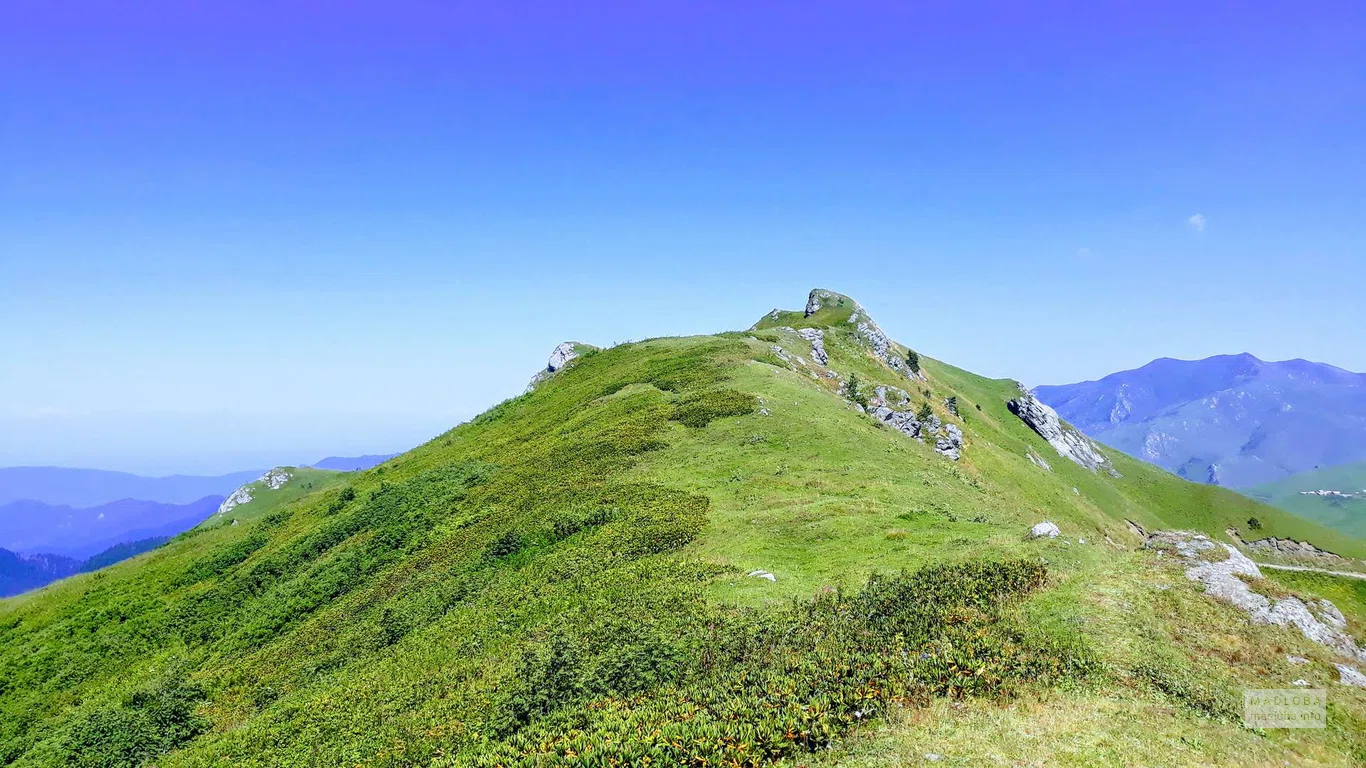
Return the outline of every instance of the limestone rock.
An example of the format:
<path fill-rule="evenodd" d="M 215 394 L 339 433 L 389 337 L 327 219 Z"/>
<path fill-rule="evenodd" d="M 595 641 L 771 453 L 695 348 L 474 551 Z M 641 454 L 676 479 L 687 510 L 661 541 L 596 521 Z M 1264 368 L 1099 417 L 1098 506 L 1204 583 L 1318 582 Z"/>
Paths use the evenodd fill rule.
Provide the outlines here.
<path fill-rule="evenodd" d="M 544 381 L 562 370 L 586 351 L 597 350 L 594 346 L 578 342 L 566 341 L 556 346 L 550 356 L 546 367 L 535 374 L 529 383 L 525 391 L 529 393 Z"/>
<path fill-rule="evenodd" d="M 936 451 L 955 460 L 959 460 L 961 456 L 961 451 L 963 444 L 963 436 L 959 427 L 954 424 L 947 424 L 944 429 L 944 434 L 936 439 L 935 447 Z"/>
<path fill-rule="evenodd" d="M 955 424 L 944 425 L 937 416 L 931 415 L 923 421 L 910 411 L 895 410 L 885 405 L 875 404 L 883 402 L 882 397 L 870 401 L 870 406 L 866 412 L 874 418 L 912 438 L 919 440 L 932 439 L 937 452 L 956 461 L 960 459 L 964 442 L 962 430 Z"/>
<path fill-rule="evenodd" d="M 1057 538 L 1060 534 L 1060 530 L 1057 525 L 1051 522 L 1046 521 L 1035 524 L 1030 530 L 1028 537 L 1032 539 L 1043 538 Z"/>
<path fill-rule="evenodd" d="M 247 484 L 238 488 L 223 501 L 215 514 L 222 515 L 240 505 L 249 503 L 253 497 L 251 484 Z"/>
<path fill-rule="evenodd" d="M 823 331 L 819 329 L 809 328 L 804 328 L 797 331 L 799 336 L 811 343 L 812 350 L 811 354 L 814 361 L 823 366 L 828 365 L 828 357 L 824 345 L 824 338 Z"/>
<path fill-rule="evenodd" d="M 1186 577 L 1203 585 L 1206 594 L 1232 604 L 1247 613 L 1253 623 L 1297 628 L 1306 638 L 1325 646 L 1348 658 L 1366 663 L 1366 650 L 1359 648 L 1351 637 L 1335 624 L 1340 612 L 1330 603 L 1321 600 L 1313 605 L 1329 622 L 1322 621 L 1306 604 L 1296 597 L 1273 599 L 1254 592 L 1240 576 L 1261 580 L 1262 575 L 1257 565 L 1236 548 L 1227 544 L 1213 542 L 1205 535 L 1186 532 L 1161 532 L 1149 537 L 1148 547 L 1173 548 L 1186 564 Z M 1227 560 L 1218 561 L 1207 559 L 1205 555 L 1220 547 L 1228 554 Z"/>
<path fill-rule="evenodd" d="M 749 573 L 748 576 L 758 578 L 766 579 L 772 582 L 776 582 L 776 576 L 772 573 L 765 570 L 754 570 Z"/>
<path fill-rule="evenodd" d="M 1071 427 L 1063 424 L 1055 411 L 1027 391 L 1008 403 L 1008 408 L 1031 428 L 1052 445 L 1059 454 L 1090 470 L 1110 469 L 1110 461 L 1099 450 L 1095 443 Z"/>
<path fill-rule="evenodd" d="M 257 481 L 264 484 L 268 490 L 277 490 L 285 485 L 293 475 L 283 468 L 275 468 L 262 475 Z"/>
<path fill-rule="evenodd" d="M 1366 688 L 1366 676 L 1358 670 L 1350 666 L 1343 664 L 1334 664 L 1339 672 L 1341 684 Z"/>
<path fill-rule="evenodd" d="M 1337 554 L 1320 549 L 1306 541 L 1298 541 L 1273 537 L 1249 541 L 1244 540 L 1236 530 L 1229 528 L 1227 532 L 1240 545 L 1252 550 L 1262 551 L 1272 554 L 1332 561 L 1341 561 L 1343 558 Z"/>

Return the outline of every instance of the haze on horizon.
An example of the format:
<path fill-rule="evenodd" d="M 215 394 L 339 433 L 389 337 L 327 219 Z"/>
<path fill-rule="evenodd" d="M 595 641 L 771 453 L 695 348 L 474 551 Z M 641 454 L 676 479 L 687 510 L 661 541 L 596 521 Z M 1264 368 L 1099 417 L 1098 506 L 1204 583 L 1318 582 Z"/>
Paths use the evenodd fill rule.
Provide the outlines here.
<path fill-rule="evenodd" d="M 1159 358 L 1249 352 L 1267 360 L 1303 358 L 1366 371 L 1366 257 L 1366 9 L 1353 2 L 1192 7 L 1187 3 L 984 3 L 972 8 L 882 3 L 842 9 L 808 2 L 747 5 L 607 2 L 573 9 L 550 3 L 433 5 L 402 0 L 376 8 L 247 2 L 220 7 L 154 1 L 133 7 L 17 0 L 0 18 L 0 328 L 0 465 L 53 464 L 157 473 L 209 473 L 409 448 L 519 391 L 560 340 L 596 343 L 744 328 L 773 306 L 795 308 L 818 285 L 856 296 L 893 337 L 967 370 L 1039 384 L 1094 379 Z"/>

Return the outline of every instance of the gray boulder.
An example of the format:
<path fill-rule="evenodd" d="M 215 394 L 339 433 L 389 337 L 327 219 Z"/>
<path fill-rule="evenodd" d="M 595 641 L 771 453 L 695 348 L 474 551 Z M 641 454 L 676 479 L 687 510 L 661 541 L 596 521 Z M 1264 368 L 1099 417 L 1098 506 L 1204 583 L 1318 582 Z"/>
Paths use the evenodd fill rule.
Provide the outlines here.
<path fill-rule="evenodd" d="M 1033 539 L 1044 538 L 1057 538 L 1060 534 L 1060 530 L 1057 525 L 1051 522 L 1045 521 L 1036 524 L 1030 529 L 1029 538 Z"/>
<path fill-rule="evenodd" d="M 1111 469 L 1109 459 L 1100 452 L 1096 444 L 1073 428 L 1062 423 L 1056 412 L 1029 392 L 1022 392 L 1018 397 L 1008 402 L 1008 408 L 1031 428 L 1042 437 L 1061 455 L 1090 470 Z"/>

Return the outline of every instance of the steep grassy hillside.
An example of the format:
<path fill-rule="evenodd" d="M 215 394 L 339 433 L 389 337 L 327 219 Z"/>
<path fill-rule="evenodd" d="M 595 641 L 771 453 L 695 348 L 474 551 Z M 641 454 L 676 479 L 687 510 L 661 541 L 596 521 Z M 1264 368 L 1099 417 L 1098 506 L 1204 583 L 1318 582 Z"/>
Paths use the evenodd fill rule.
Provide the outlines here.
<path fill-rule="evenodd" d="M 874 354 L 841 296 L 814 313 L 780 313 L 749 332 L 650 340 L 582 354 L 526 393 L 375 469 L 331 477 L 268 511 L 225 515 L 140 558 L 0 604 L 0 763 L 11 765 L 739 765 L 913 762 L 932 752 L 969 765 L 995 759 L 1060 764 L 1350 763 L 1366 759 L 1366 693 L 1334 687 L 1328 730 L 1248 732 L 1237 721 L 1243 687 L 1281 687 L 1297 676 L 1328 684 L 1333 654 L 1290 630 L 1249 625 L 1244 614 L 1202 595 L 1172 563 L 1145 550 L 1129 526 L 1200 529 L 1217 538 L 1255 516 L 1263 534 L 1305 539 L 1351 558 L 1366 554 L 1361 542 L 1218 488 L 1192 485 L 1124 456 L 1110 456 L 1120 477 L 1072 464 L 1007 409 L 1017 385 L 981 378 L 893 345 Z M 964 435 L 959 460 L 864 413 L 879 397 Z M 1061 538 L 1028 540 L 1024 532 L 1043 519 L 1059 525 Z M 820 365 L 800 328 L 820 328 L 828 365 Z M 1312 659 L 1308 666 L 1288 667 L 1286 651 Z M 1359 605 L 1342 605 L 1359 634 Z"/>
<path fill-rule="evenodd" d="M 1277 482 L 1255 487 L 1246 492 L 1249 496 L 1292 512 L 1299 516 L 1359 538 L 1366 538 L 1366 463 L 1355 463 L 1301 473 Z"/>

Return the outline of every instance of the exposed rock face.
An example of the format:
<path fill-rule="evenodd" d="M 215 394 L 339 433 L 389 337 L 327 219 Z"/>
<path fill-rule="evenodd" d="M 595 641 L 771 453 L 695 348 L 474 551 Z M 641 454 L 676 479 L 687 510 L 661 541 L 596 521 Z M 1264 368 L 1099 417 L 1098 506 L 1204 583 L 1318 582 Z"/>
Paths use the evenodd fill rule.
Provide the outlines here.
<path fill-rule="evenodd" d="M 944 434 L 936 438 L 935 447 L 936 451 L 956 461 L 961 457 L 961 451 L 963 443 L 963 436 L 959 427 L 954 424 L 947 424 L 944 429 Z"/>
<path fill-rule="evenodd" d="M 249 503 L 253 498 L 251 485 L 247 484 L 238 488 L 223 501 L 215 514 L 222 515 L 236 507 L 242 504 Z"/>
<path fill-rule="evenodd" d="M 264 484 L 270 490 L 277 490 L 282 487 L 292 478 L 292 474 L 283 468 L 275 468 L 262 475 L 257 481 Z"/>
<path fill-rule="evenodd" d="M 828 357 L 824 345 L 824 338 L 823 331 L 819 329 L 808 328 L 804 328 L 797 331 L 799 336 L 811 343 L 811 354 L 814 361 L 823 366 L 828 365 Z"/>
<path fill-rule="evenodd" d="M 964 437 L 960 428 L 955 424 L 944 425 L 938 417 L 932 414 L 922 420 L 913 412 L 896 410 L 880 404 L 883 400 L 881 391 L 880 397 L 870 401 L 870 407 L 865 411 L 871 416 L 908 436 L 918 440 L 932 439 L 936 451 L 956 461 L 961 458 Z"/>
<path fill-rule="evenodd" d="M 1366 688 L 1366 676 L 1356 669 L 1344 664 L 1335 664 L 1336 669 L 1339 671 L 1341 684 Z"/>
<path fill-rule="evenodd" d="M 1156 533 L 1149 537 L 1147 547 L 1173 551 L 1187 564 L 1186 577 L 1204 585 L 1206 594 L 1232 604 L 1248 613 L 1254 623 L 1298 628 L 1305 637 L 1354 660 L 1366 662 L 1366 650 L 1358 648 L 1353 639 L 1343 631 L 1345 622 L 1337 608 L 1327 601 L 1320 600 L 1308 605 L 1295 597 L 1273 599 L 1254 592 L 1240 576 L 1259 580 L 1263 577 L 1256 564 L 1232 546 L 1211 541 L 1206 535 L 1178 531 Z M 1221 561 L 1213 561 L 1207 557 L 1222 547 L 1229 557 Z"/>
<path fill-rule="evenodd" d="M 1060 534 L 1060 530 L 1057 525 L 1051 522 L 1046 521 L 1035 524 L 1030 530 L 1028 537 L 1032 539 L 1043 538 L 1057 538 Z"/>
<path fill-rule="evenodd" d="M 1338 555 L 1318 548 L 1308 542 L 1303 541 L 1297 542 L 1293 540 L 1273 537 L 1249 541 L 1244 540 L 1236 530 L 1230 529 L 1225 531 L 1242 546 L 1252 550 L 1266 552 L 1272 554 L 1332 561 L 1340 561 L 1344 559 Z"/>
<path fill-rule="evenodd" d="M 1110 469 L 1110 462 L 1098 449 L 1095 443 L 1074 429 L 1063 424 L 1055 411 L 1028 392 L 1021 392 L 1020 396 L 1008 402 L 1009 409 L 1054 447 L 1059 454 L 1092 471 L 1103 468 Z"/>
<path fill-rule="evenodd" d="M 547 379 L 562 370 L 572 361 L 580 356 L 584 351 L 596 349 L 596 347 L 578 342 L 566 341 L 556 346 L 550 356 L 546 367 L 535 374 L 529 383 L 525 391 L 530 392 Z"/>

